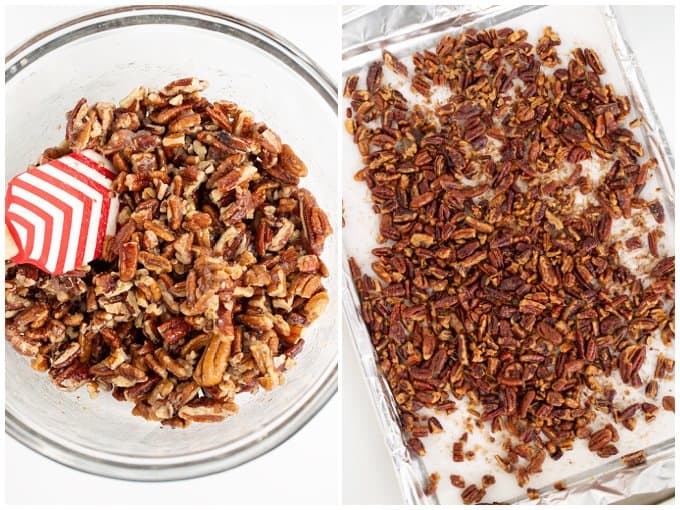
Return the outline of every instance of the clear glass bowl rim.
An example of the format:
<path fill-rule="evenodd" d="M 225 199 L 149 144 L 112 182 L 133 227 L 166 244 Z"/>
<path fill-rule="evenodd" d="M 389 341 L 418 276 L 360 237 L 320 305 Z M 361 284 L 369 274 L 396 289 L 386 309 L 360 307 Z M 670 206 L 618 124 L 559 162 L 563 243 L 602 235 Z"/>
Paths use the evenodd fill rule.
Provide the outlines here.
<path fill-rule="evenodd" d="M 333 112 L 337 113 L 337 88 L 329 76 L 305 54 L 289 41 L 265 27 L 233 15 L 207 8 L 183 6 L 133 5 L 96 11 L 70 20 L 37 34 L 6 55 L 5 84 L 33 62 L 55 49 L 92 34 L 122 27 L 155 24 L 176 24 L 210 30 L 234 36 L 272 55 L 305 80 L 322 98 Z M 181 456 L 160 463 L 140 462 L 140 458 L 103 459 L 84 451 L 78 451 L 51 440 L 21 421 L 6 409 L 5 414 L 5 431 L 14 439 L 37 453 L 66 466 L 89 473 L 119 479 L 141 481 L 165 481 L 195 478 L 231 469 L 256 458 L 284 443 L 317 414 L 337 391 L 337 356 L 336 364 L 326 372 L 316 391 L 298 404 L 299 409 L 281 424 L 274 419 L 268 424 L 271 429 L 265 435 L 251 440 L 232 451 L 191 461 L 183 461 Z"/>

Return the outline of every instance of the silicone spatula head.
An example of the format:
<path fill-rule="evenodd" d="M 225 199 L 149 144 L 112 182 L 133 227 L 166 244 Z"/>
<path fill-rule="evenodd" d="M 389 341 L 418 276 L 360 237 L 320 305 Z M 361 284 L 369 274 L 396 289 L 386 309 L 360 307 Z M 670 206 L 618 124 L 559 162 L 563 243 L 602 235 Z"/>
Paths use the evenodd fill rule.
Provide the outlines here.
<path fill-rule="evenodd" d="M 119 203 L 116 195 L 110 188 L 115 175 L 112 165 L 106 158 L 92 150 L 70 154 L 37 167 L 33 167 L 11 179 L 7 188 L 5 209 L 6 241 L 5 257 L 17 263 L 29 263 L 51 274 L 62 274 L 83 266 L 100 256 L 105 236 L 114 234 Z M 7 242 L 7 233 L 13 242 Z"/>

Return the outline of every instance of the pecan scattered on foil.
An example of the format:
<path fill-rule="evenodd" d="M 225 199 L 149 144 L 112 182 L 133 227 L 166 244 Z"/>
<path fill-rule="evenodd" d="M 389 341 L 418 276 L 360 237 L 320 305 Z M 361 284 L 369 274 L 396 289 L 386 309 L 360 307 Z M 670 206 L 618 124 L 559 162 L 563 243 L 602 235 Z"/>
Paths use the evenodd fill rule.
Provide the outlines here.
<path fill-rule="evenodd" d="M 627 241 L 628 251 L 649 252 L 635 274 L 620 261 L 624 238 L 612 234 L 614 221 L 664 222 L 664 209 L 657 199 L 648 203 L 640 194 L 658 162 L 644 156 L 643 148 L 627 125 L 631 101 L 601 81 L 604 68 L 594 50 L 575 48 L 562 68 L 556 48 L 561 38 L 548 27 L 534 48 L 526 31 L 505 28 L 446 35 L 435 48 L 415 53 L 409 67 L 388 51 L 368 68 L 363 90 L 358 76 L 348 77 L 343 93 L 350 100 L 345 126 L 361 154 L 364 166 L 355 176 L 368 186 L 381 226 L 371 268 L 376 277 L 364 273 L 352 258 L 349 263 L 378 360 L 398 406 L 407 444 L 418 456 L 427 454 L 422 438 L 432 433 L 428 424 L 433 412 L 457 413 L 457 401 L 469 398 L 472 421 L 503 439 L 504 454 L 495 456 L 501 469 L 514 473 L 520 486 L 526 486 L 531 475 L 540 472 L 547 455 L 556 460 L 578 440 L 588 441 L 588 448 L 601 457 L 616 456 L 618 435 L 612 423 L 594 430 L 603 417 L 632 430 L 637 416 L 653 421 L 659 407 L 645 400 L 623 406 L 613 387 L 614 378 L 636 388 L 649 382 L 647 397 L 656 401 L 656 383 L 644 381 L 640 371 L 655 338 L 670 346 L 674 339 L 674 257 L 659 254 L 660 229 Z M 464 503 L 479 503 L 485 492 L 473 484 L 462 490 Z M 465 462 L 462 441 L 452 441 L 453 462 Z M 405 78 L 415 99 L 410 100 L 399 89 Z M 601 175 L 587 172 L 586 164 L 600 165 Z M 672 410 L 675 404 L 667 397 L 663 408 Z"/>
<path fill-rule="evenodd" d="M 33 358 L 32 367 L 47 372 L 59 389 L 73 390 L 87 382 L 91 395 L 101 389 L 111 391 L 116 399 L 134 402 L 133 414 L 175 427 L 195 422 L 219 421 L 237 412 L 235 394 L 273 388 L 283 382 L 283 373 L 303 347 L 302 330 L 319 317 L 330 300 L 321 280 L 329 274 L 320 257 L 331 228 L 327 217 L 310 192 L 297 186 L 308 168 L 279 136 L 232 101 L 211 102 L 201 95 L 208 83 L 194 78 L 176 80 L 160 90 L 138 87 L 118 105 L 101 102 L 91 106 L 82 98 L 68 115 L 65 144 L 44 151 L 39 164 L 76 150 L 91 148 L 109 157 L 118 173 L 113 186 L 121 202 L 116 236 L 105 239 L 102 257 L 91 265 L 62 276 L 49 276 L 31 266 L 6 263 L 6 338 L 20 353 Z"/>

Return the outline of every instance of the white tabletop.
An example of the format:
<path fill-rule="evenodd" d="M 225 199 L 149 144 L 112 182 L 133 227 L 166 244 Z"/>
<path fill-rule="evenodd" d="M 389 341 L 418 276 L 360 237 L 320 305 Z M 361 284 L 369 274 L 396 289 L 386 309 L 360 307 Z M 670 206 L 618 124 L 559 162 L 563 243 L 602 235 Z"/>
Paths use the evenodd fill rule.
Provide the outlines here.
<path fill-rule="evenodd" d="M 140 483 L 112 480 L 79 472 L 60 465 L 35 453 L 6 436 L 6 473 L 5 482 L 7 503 L 40 504 L 116 504 L 130 503 L 147 504 L 213 504 L 228 505 L 252 503 L 335 503 L 338 498 L 338 449 L 340 400 L 337 394 L 303 429 L 278 448 L 253 461 L 224 473 L 187 481 L 159 483 Z M 330 76 L 338 76 L 339 38 L 336 7 L 232 7 L 229 12 L 266 26 L 291 41 L 323 67 Z M 41 30 L 93 9 L 75 6 L 41 7 L 8 7 L 6 11 L 6 52 Z"/>
<path fill-rule="evenodd" d="M 403 502 L 395 474 L 380 432 L 377 420 L 364 383 L 361 370 L 349 339 L 344 337 L 342 358 L 343 432 L 343 504 L 398 504 Z M 672 7 L 643 7 L 624 6 L 614 8 L 623 26 L 624 34 L 636 54 L 651 95 L 652 101 L 671 144 L 675 142 L 674 49 L 674 12 Z"/>

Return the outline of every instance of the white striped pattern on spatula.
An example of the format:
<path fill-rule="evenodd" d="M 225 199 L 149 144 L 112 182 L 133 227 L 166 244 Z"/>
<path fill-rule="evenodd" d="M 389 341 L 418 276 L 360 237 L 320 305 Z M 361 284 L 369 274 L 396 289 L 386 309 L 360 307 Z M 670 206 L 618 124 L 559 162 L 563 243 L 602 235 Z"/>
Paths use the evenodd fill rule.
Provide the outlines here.
<path fill-rule="evenodd" d="M 118 202 L 110 187 L 115 175 L 109 161 L 94 151 L 86 150 L 79 153 L 73 153 L 40 166 L 31 168 L 13 178 L 9 183 L 6 196 L 6 224 L 20 251 L 13 259 L 16 263 L 30 263 L 52 274 L 61 274 L 82 266 L 99 257 L 105 235 L 115 233 Z"/>

